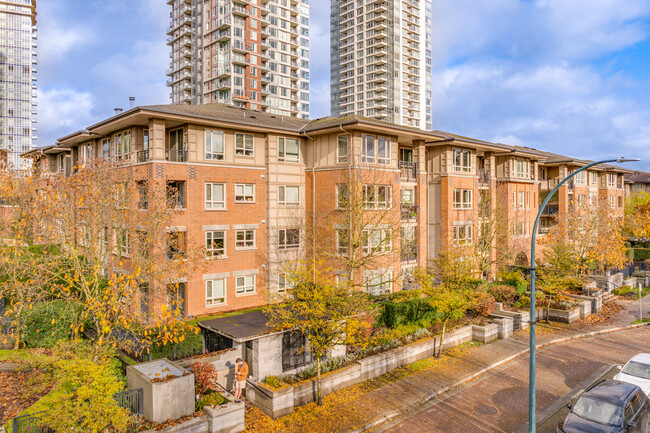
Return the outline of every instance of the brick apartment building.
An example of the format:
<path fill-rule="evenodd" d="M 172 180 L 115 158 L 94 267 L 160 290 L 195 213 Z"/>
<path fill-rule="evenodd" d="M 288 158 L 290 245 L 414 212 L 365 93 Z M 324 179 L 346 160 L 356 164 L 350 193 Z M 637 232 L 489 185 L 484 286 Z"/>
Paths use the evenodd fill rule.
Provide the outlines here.
<path fill-rule="evenodd" d="M 355 284 L 374 295 L 408 288 L 411 273 L 454 245 L 471 246 L 490 241 L 490 255 L 499 249 L 526 256 L 535 217 L 538 211 L 540 181 L 546 186 L 581 162 L 573 159 L 561 162 L 538 150 L 487 142 L 437 131 L 431 132 L 357 116 L 327 117 L 311 121 L 220 104 L 200 105 L 165 105 L 136 107 L 60 139 L 56 144 L 27 153 L 40 159 L 38 169 L 70 176 L 76 167 L 90 158 L 109 158 L 134 167 L 143 179 L 162 180 L 179 192 L 173 234 L 180 243 L 178 248 L 205 252 L 205 266 L 182 282 L 181 296 L 185 315 L 199 316 L 263 305 L 287 288 L 286 265 L 295 259 L 314 256 L 325 261 L 342 281 L 353 277 Z M 615 197 L 616 209 L 623 197 L 622 170 L 611 166 L 596 172 L 597 197 Z M 490 219 L 498 221 L 508 245 L 496 245 L 494 239 L 483 239 L 484 228 Z M 580 191 L 564 189 L 556 206 L 564 213 Z M 349 268 L 350 255 L 369 258 L 356 269 Z M 351 198 L 357 191 L 361 197 L 361 212 L 355 216 Z"/>

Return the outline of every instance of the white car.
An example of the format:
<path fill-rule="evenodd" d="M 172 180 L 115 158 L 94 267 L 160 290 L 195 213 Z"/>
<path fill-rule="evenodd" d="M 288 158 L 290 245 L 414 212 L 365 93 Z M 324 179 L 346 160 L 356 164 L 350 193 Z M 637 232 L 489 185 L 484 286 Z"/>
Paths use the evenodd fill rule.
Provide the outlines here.
<path fill-rule="evenodd" d="M 650 354 L 643 354 L 638 354 L 631 358 L 621 370 L 613 379 L 633 384 L 638 386 L 650 397 Z"/>

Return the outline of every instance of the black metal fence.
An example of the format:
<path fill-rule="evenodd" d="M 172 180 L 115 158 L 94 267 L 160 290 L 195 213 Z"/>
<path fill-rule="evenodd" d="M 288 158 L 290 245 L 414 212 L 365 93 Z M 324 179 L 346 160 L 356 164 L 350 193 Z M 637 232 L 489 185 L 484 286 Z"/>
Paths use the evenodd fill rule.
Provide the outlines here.
<path fill-rule="evenodd" d="M 16 417 L 12 420 L 12 429 L 13 433 L 54 433 L 54 430 L 48 427 L 42 425 L 42 417 L 43 411 Z"/>
<path fill-rule="evenodd" d="M 116 393 L 114 397 L 120 407 L 129 410 L 131 415 L 143 415 L 143 388 L 138 389 L 126 390 Z"/>

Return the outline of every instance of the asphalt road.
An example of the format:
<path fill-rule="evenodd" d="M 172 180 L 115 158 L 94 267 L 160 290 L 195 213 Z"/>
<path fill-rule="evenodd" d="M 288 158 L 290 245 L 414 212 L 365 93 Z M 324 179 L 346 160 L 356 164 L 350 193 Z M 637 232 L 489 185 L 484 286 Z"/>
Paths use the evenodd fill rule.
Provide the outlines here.
<path fill-rule="evenodd" d="M 410 414 L 392 426 L 381 426 L 378 431 L 415 433 L 420 432 L 470 433 L 491 432 L 513 433 L 527 431 L 528 407 L 528 357 L 526 356 L 502 369 L 454 392 L 448 393 L 424 406 L 419 412 Z M 584 388 L 603 375 L 612 364 L 623 364 L 632 356 L 641 352 L 650 352 L 650 326 L 633 330 L 615 333 L 548 347 L 537 352 L 537 393 L 538 421 L 554 413 L 569 401 L 576 392 Z M 540 427 L 539 433 L 554 432 L 554 419 L 550 419 Z M 562 416 L 560 411 L 555 418 Z"/>

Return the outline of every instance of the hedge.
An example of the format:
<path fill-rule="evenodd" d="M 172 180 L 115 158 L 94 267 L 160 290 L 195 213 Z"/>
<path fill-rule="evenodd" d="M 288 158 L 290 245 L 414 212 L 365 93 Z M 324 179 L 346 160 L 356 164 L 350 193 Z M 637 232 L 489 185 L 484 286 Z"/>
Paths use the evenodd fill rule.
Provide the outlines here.
<path fill-rule="evenodd" d="M 419 298 L 396 302 L 387 301 L 382 304 L 381 311 L 377 323 L 382 326 L 385 326 L 392 329 L 404 324 L 409 324 L 425 320 L 432 321 L 436 319 L 436 310 L 429 305 L 426 298 Z"/>
<path fill-rule="evenodd" d="M 627 250 L 627 255 L 630 260 L 637 261 L 643 261 L 649 259 L 650 259 L 650 249 L 642 248 L 631 248 Z"/>
<path fill-rule="evenodd" d="M 33 348 L 39 347 L 48 348 L 55 346 L 58 341 L 71 339 L 72 335 L 72 325 L 76 323 L 76 318 L 80 311 L 80 307 L 76 304 L 62 300 L 54 300 L 35 304 L 32 308 L 24 311 L 21 320 L 24 325 L 22 342 L 26 347 Z"/>

